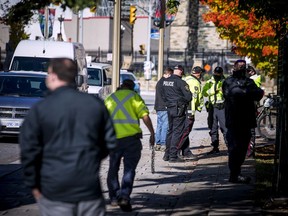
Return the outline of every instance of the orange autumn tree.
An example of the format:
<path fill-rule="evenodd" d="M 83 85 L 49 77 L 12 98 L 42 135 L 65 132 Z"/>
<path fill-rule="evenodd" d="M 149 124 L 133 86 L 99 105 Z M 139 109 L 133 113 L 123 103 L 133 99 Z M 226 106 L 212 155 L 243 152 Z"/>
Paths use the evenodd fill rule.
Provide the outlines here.
<path fill-rule="evenodd" d="M 270 77 L 275 77 L 277 70 L 278 41 L 276 38 L 276 31 L 277 23 L 264 18 L 258 18 L 256 17 L 252 8 L 250 12 L 238 9 L 238 0 L 200 0 L 201 3 L 209 7 L 208 13 L 203 14 L 203 18 L 205 22 L 213 22 L 217 28 L 218 33 L 222 39 L 226 39 L 232 42 L 236 49 L 234 49 L 235 53 L 240 56 L 245 56 L 249 57 L 254 65 L 260 70 Z"/>

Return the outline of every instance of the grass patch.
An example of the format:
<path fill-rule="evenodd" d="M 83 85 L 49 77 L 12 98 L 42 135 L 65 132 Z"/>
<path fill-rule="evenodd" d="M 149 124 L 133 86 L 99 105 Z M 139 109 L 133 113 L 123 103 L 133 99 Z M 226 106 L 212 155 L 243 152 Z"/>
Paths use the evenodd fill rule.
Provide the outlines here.
<path fill-rule="evenodd" d="M 255 159 L 256 163 L 255 167 L 256 171 L 256 176 L 255 195 L 255 204 L 262 207 L 269 199 L 273 191 L 273 186 L 274 170 L 275 166 L 274 165 L 275 145 L 266 145 L 268 146 L 258 147 L 256 150 Z"/>

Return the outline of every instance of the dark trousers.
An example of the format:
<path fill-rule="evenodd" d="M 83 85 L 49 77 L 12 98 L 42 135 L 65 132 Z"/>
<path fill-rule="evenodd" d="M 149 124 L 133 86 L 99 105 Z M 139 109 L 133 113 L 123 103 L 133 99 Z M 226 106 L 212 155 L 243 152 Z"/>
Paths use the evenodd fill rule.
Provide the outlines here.
<path fill-rule="evenodd" d="M 174 110 L 172 110 L 168 109 L 168 120 L 169 124 L 167 136 L 166 141 L 166 146 L 165 155 L 164 157 L 172 158 L 176 158 L 177 157 L 177 153 L 178 151 L 177 146 L 185 128 L 185 126 L 186 114 L 179 116 L 175 115 L 175 114 Z"/>
<path fill-rule="evenodd" d="M 232 128 L 228 128 L 227 133 L 228 148 L 229 156 L 228 163 L 230 171 L 230 176 L 232 177 L 236 177 L 240 175 L 241 173 L 241 167 L 245 160 L 246 155 L 248 147 L 251 137 L 251 129 L 249 128 L 236 128 L 238 129 Z"/>
<path fill-rule="evenodd" d="M 192 130 L 195 120 L 195 118 L 190 118 L 186 117 L 185 123 L 185 127 L 180 140 L 179 141 L 177 145 L 177 148 L 179 151 L 180 149 L 183 156 L 190 156 L 192 153 L 190 149 L 190 144 L 189 135 Z"/>
<path fill-rule="evenodd" d="M 226 140 L 227 129 L 225 125 L 225 109 L 219 109 L 215 107 L 211 109 L 213 109 L 213 119 L 211 128 L 209 133 L 211 137 L 211 144 L 214 148 L 218 148 L 219 146 L 219 126 L 223 135 L 226 146 L 227 144 L 227 138 Z"/>
<path fill-rule="evenodd" d="M 141 157 L 142 144 L 140 139 L 135 137 L 126 137 L 128 138 L 118 139 L 118 145 L 116 150 L 109 154 L 109 158 L 110 157 L 108 174 L 107 183 L 109 191 L 109 196 L 111 200 L 116 200 L 120 198 L 124 198 L 130 200 L 130 196 L 132 192 L 135 175 L 135 171 L 139 161 Z M 123 158 L 124 168 L 123 177 L 122 176 L 121 188 L 120 186 L 118 176 L 121 160 Z"/>

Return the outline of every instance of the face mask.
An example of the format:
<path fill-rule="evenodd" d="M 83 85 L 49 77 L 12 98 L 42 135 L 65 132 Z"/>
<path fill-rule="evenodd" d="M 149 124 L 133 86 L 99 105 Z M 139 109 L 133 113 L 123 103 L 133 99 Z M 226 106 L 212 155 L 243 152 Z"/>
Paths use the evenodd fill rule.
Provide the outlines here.
<path fill-rule="evenodd" d="M 214 74 L 213 76 L 216 81 L 219 81 L 221 79 L 222 75 L 216 75 Z"/>

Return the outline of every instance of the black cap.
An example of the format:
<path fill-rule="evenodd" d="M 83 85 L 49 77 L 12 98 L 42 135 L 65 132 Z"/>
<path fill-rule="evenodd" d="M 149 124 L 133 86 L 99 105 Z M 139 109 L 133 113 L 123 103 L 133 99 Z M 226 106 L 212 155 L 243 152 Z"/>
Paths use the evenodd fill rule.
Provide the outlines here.
<path fill-rule="evenodd" d="M 204 71 L 201 67 L 197 66 L 192 69 L 192 74 L 196 74 L 201 73 Z"/>
<path fill-rule="evenodd" d="M 215 73 L 223 73 L 223 71 L 222 67 L 217 66 L 214 70 Z"/>
<path fill-rule="evenodd" d="M 177 65 L 173 68 L 176 69 L 177 69 L 183 72 L 184 74 L 184 67 L 183 69 L 182 65 Z"/>

